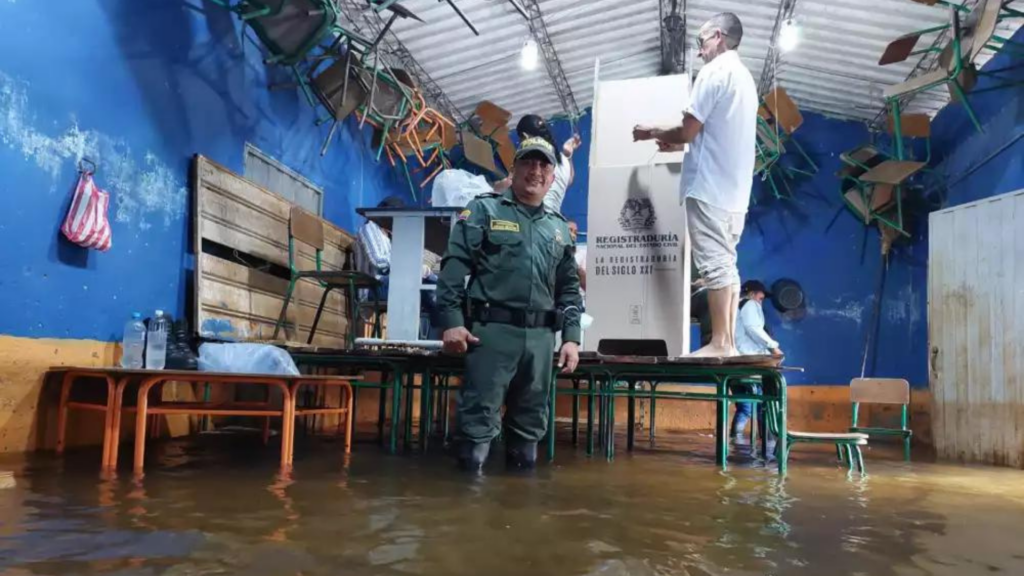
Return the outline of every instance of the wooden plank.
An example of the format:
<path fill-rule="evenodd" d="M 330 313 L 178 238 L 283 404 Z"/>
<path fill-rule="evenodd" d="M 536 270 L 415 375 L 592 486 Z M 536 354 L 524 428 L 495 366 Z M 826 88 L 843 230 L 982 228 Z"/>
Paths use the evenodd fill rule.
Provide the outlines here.
<path fill-rule="evenodd" d="M 195 192 L 196 246 L 201 248 L 203 239 L 208 239 L 235 250 L 287 267 L 288 224 L 293 204 L 202 156 L 197 156 L 193 165 Z M 205 335 L 221 334 L 227 327 L 236 330 L 234 338 L 244 340 L 270 339 L 287 286 L 286 280 L 234 263 L 203 254 L 197 261 L 194 326 Z M 314 342 L 339 348 L 343 346 L 347 327 L 347 304 L 342 293 L 331 293 Z M 291 335 L 305 339 L 323 291 L 318 284 L 305 280 L 299 283 L 288 319 L 291 327 L 298 320 L 299 333 Z M 353 237 L 330 223 L 322 222 L 323 250 L 322 270 L 339 270 L 343 264 L 345 250 L 355 242 Z M 302 270 L 315 270 L 315 247 L 296 242 L 296 267 Z"/>
<path fill-rule="evenodd" d="M 234 201 L 229 197 L 212 190 L 202 190 L 198 200 L 200 213 L 199 225 L 201 237 L 241 252 L 255 256 L 284 267 L 288 267 L 287 234 L 287 214 L 281 219 L 271 212 L 259 210 L 242 201 Z"/>
<path fill-rule="evenodd" d="M 968 269 L 966 283 L 973 297 L 969 298 L 967 330 L 970 357 L 969 388 L 970 409 L 968 413 L 974 432 L 972 445 L 973 451 L 970 457 L 972 461 L 996 464 L 999 456 L 994 449 L 994 433 L 1000 430 L 1002 424 L 995 413 L 991 398 L 992 373 L 991 302 L 993 296 L 993 257 L 992 250 L 998 249 L 996 231 L 992 224 L 996 221 L 992 208 L 1003 202 L 985 205 L 973 210 L 973 229 L 975 233 L 971 238 L 960 240 L 971 248 L 966 253 L 973 253 Z"/>
<path fill-rule="evenodd" d="M 944 459 L 956 459 L 958 447 L 957 442 L 958 433 L 956 412 L 957 406 L 957 377 L 956 368 L 958 361 L 956 354 L 956 333 L 959 328 L 955 323 L 957 306 L 954 297 L 957 279 L 957 264 L 954 258 L 956 219 L 956 213 L 952 213 L 947 216 L 942 238 L 943 250 L 938 265 L 945 269 L 939 324 L 939 328 L 942 334 L 940 355 L 942 360 L 943 390 L 945 401 L 943 406 L 945 443 Z"/>
<path fill-rule="evenodd" d="M 934 392 L 936 404 L 934 429 L 937 452 L 940 458 L 951 459 L 956 458 L 956 397 L 954 348 L 956 327 L 953 322 L 955 306 L 953 298 L 953 284 L 955 280 L 955 263 L 953 259 L 955 212 L 935 215 L 931 229 L 932 246 L 936 247 L 929 262 L 929 269 L 935 273 L 936 279 L 930 285 L 934 293 L 932 304 L 933 313 L 929 318 L 929 325 L 935 337 L 933 343 L 937 351 L 936 387 Z"/>
<path fill-rule="evenodd" d="M 506 127 L 511 117 L 511 112 L 510 112 L 491 102 L 486 100 L 480 102 L 476 108 L 475 113 L 481 120 L 480 130 L 483 135 L 489 136 L 499 129 Z"/>
<path fill-rule="evenodd" d="M 315 250 L 322 250 L 325 245 L 324 239 L 323 220 L 297 206 L 293 206 L 290 211 L 290 232 L 292 237 L 306 244 L 311 248 Z"/>
<path fill-rule="evenodd" d="M 765 104 L 777 121 L 777 123 L 787 134 L 791 134 L 802 125 L 803 119 L 801 112 L 793 100 L 789 97 L 784 88 L 780 87 L 776 87 L 765 96 L 764 100 Z"/>
<path fill-rule="evenodd" d="M 201 334 L 208 337 L 263 341 L 270 340 L 282 305 L 288 282 L 281 278 L 204 253 L 200 258 L 206 274 L 199 301 Z M 323 292 L 319 285 L 304 279 L 298 283 L 286 320 L 293 327 L 298 320 L 299 333 L 290 330 L 287 334 L 289 338 L 304 341 L 315 315 L 315 311 Z M 344 347 L 347 330 L 347 299 L 343 293 L 335 291 L 329 295 L 314 342 L 320 345 Z"/>
<path fill-rule="evenodd" d="M 879 378 L 855 378 L 850 385 L 851 402 L 894 404 L 910 404 L 909 383 L 903 379 Z"/>
<path fill-rule="evenodd" d="M 968 271 L 971 267 L 969 261 L 974 258 L 975 254 L 964 249 L 967 244 L 967 239 L 973 238 L 978 231 L 974 214 L 976 207 L 955 213 L 954 235 L 959 241 L 955 243 L 952 257 L 955 274 L 952 286 L 953 290 L 954 311 L 952 321 L 952 327 L 955 332 L 955 341 L 953 349 L 956 396 L 955 414 L 956 430 L 956 460 L 965 462 L 973 450 L 973 431 L 970 427 L 970 366 L 972 362 L 966 327 L 973 319 L 969 312 L 969 301 L 975 296 L 968 291 Z"/>
<path fill-rule="evenodd" d="M 475 165 L 485 169 L 494 174 L 498 174 L 497 168 L 494 161 L 494 150 L 489 141 L 484 140 L 477 137 L 468 131 L 464 130 L 461 134 L 463 149 L 466 159 Z"/>
<path fill-rule="evenodd" d="M 286 267 L 288 263 L 287 255 L 288 225 L 292 203 L 237 175 L 202 156 L 196 156 L 196 177 L 198 240 L 206 238 L 223 245 Z M 344 250 L 355 241 L 352 236 L 328 222 L 324 222 L 324 242 L 323 269 L 340 269 L 344 259 Z M 296 264 L 301 269 L 315 269 L 315 250 L 308 246 L 299 245 L 297 249 Z"/>
<path fill-rule="evenodd" d="M 901 133 L 904 137 L 915 138 L 926 138 L 930 137 L 930 119 L 927 114 L 900 114 Z M 893 117 L 890 113 L 887 117 L 888 122 L 887 127 L 888 134 L 894 134 L 895 128 Z"/>
<path fill-rule="evenodd" d="M 1011 458 L 1009 464 L 1018 468 L 1024 468 L 1024 293 L 1021 289 L 1024 284 L 1024 193 L 1013 196 L 1012 224 L 1005 229 L 1004 262 L 1007 272 L 1004 288 L 1011 297 L 1006 303 L 1007 310 L 1006 319 L 1012 319 L 1012 324 L 1008 325 L 1003 342 L 1003 376 L 1009 391 L 1007 398 L 1012 414 L 1006 426 Z"/>
<path fill-rule="evenodd" d="M 986 217 L 991 219 L 992 226 L 986 230 L 984 236 L 988 241 L 985 248 L 992 251 L 983 263 L 987 271 L 981 282 L 990 283 L 989 316 L 989 341 L 991 378 L 989 392 L 989 400 L 993 418 L 998 424 L 992 427 L 991 441 L 992 449 L 996 456 L 996 463 L 1007 465 L 1013 458 L 1008 430 L 1015 432 L 1011 407 L 1008 403 L 1006 381 L 1004 370 L 1004 342 L 1014 339 L 1007 331 L 1007 324 L 1013 322 L 1005 318 L 1008 302 L 1012 302 L 1012 291 L 1008 290 L 1007 267 L 1013 264 L 1006 261 L 1004 254 L 1008 252 L 1007 247 L 1012 245 L 1012 238 L 1007 238 L 1007 232 L 1013 224 L 1013 201 L 1006 201 L 991 204 Z M 1010 267 L 1009 276 L 1012 282 L 1013 273 Z"/>
<path fill-rule="evenodd" d="M 940 319 L 943 287 L 943 272 L 945 268 L 940 260 L 941 251 L 940 244 L 948 234 L 945 228 L 946 218 L 943 214 L 933 213 L 929 216 L 928 264 L 927 299 L 927 323 L 929 356 L 928 365 L 929 387 L 931 391 L 931 417 L 933 445 L 939 458 L 943 458 L 946 444 L 943 412 L 944 406 L 944 397 L 943 380 L 940 363 L 941 359 L 938 353 L 942 344 L 940 327 L 942 323 Z"/>
<path fill-rule="evenodd" d="M 922 34 L 915 32 L 898 38 L 889 43 L 878 61 L 878 65 L 882 66 L 905 61 L 910 55 Z"/>
<path fill-rule="evenodd" d="M 861 181 L 898 185 L 915 174 L 928 164 L 922 162 L 887 160 L 867 172 L 860 177 Z"/>
<path fill-rule="evenodd" d="M 509 130 L 505 127 L 500 127 L 492 137 L 497 144 L 497 151 L 502 163 L 507 171 L 511 172 L 516 149 L 510 137 Z"/>

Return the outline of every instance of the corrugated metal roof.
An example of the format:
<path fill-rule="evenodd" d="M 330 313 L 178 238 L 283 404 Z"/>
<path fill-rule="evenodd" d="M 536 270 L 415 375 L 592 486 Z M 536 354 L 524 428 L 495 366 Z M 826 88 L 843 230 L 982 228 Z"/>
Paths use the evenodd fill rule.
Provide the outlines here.
<path fill-rule="evenodd" d="M 876 65 L 888 42 L 908 32 L 945 23 L 949 17 L 946 9 L 905 0 L 797 0 L 793 12 L 803 34 L 798 49 L 780 56 L 774 75 L 801 108 L 852 119 L 873 120 L 883 108 L 881 88 L 904 81 L 918 65 L 918 57 L 884 67 Z M 470 115 L 479 101 L 487 99 L 513 112 L 513 120 L 528 112 L 550 116 L 564 111 L 543 65 L 530 72 L 519 67 L 520 50 L 530 35 L 527 23 L 507 0 L 455 0 L 482 33 L 476 37 L 447 4 L 433 0 L 403 0 L 402 4 L 426 21 L 400 20 L 393 26 L 398 37 L 463 114 Z M 594 59 L 600 58 L 602 80 L 657 76 L 660 66 L 659 0 L 539 0 L 546 26 L 578 105 L 583 109 L 592 103 Z M 702 23 L 715 13 L 732 11 L 742 19 L 745 34 L 738 52 L 757 80 L 768 57 L 770 40 L 780 2 L 776 0 L 690 0 L 685 3 L 688 51 Z M 949 99 L 945 87 L 918 94 L 908 109 L 935 114 Z M 1022 24 L 1021 19 L 1009 19 L 1000 24 L 1000 34 L 1009 37 Z M 938 33 L 922 36 L 917 48 L 928 47 Z M 989 50 L 975 62 L 980 66 L 992 56 Z M 700 60 L 693 55 L 694 71 L 699 70 Z"/>

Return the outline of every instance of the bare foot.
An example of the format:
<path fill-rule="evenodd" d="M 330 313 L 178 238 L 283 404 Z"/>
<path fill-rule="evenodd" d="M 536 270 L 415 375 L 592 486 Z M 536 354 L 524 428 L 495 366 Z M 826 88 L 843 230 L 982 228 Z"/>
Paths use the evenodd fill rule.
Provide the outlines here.
<path fill-rule="evenodd" d="M 689 355 L 691 357 L 729 357 L 737 355 L 737 351 L 733 348 L 726 346 L 717 345 L 712 343 L 705 346 L 694 352 Z"/>

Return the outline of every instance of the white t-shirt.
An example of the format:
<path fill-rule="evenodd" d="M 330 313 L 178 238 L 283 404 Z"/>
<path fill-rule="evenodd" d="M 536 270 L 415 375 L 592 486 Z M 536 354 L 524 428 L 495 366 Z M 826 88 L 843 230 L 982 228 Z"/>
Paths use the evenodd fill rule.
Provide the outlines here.
<path fill-rule="evenodd" d="M 745 213 L 749 205 L 755 157 L 756 121 L 758 102 L 757 89 L 751 74 L 735 50 L 729 50 L 705 65 L 699 72 L 691 93 L 691 101 L 685 112 L 692 115 L 703 124 L 703 128 L 691 144 L 688 152 L 684 158 L 680 188 L 681 198 L 691 197 L 729 212 Z"/>
<path fill-rule="evenodd" d="M 572 162 L 570 158 L 562 154 L 561 162 L 555 167 L 554 179 L 553 183 L 543 200 L 544 205 L 554 212 L 560 213 L 561 207 L 565 197 L 572 175 Z"/>

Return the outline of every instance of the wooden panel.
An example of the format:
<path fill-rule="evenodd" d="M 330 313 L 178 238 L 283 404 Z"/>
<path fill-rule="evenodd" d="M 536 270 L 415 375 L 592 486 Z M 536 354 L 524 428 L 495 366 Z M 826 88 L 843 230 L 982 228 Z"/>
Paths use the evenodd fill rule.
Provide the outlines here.
<path fill-rule="evenodd" d="M 930 137 L 930 118 L 925 114 L 900 114 L 901 132 L 903 136 L 911 138 L 926 138 Z M 889 134 L 894 134 L 894 122 L 891 114 L 887 116 L 888 122 L 887 129 Z"/>
<path fill-rule="evenodd" d="M 778 124 L 787 134 L 791 134 L 802 125 L 803 119 L 799 109 L 783 88 L 777 87 L 765 95 L 764 101 L 766 105 L 776 119 Z"/>
<path fill-rule="evenodd" d="M 201 249 L 203 239 L 210 240 L 241 253 L 257 257 L 284 267 L 288 266 L 287 250 L 289 218 L 294 205 L 202 156 L 197 156 L 193 166 L 195 191 L 194 214 L 197 246 Z M 208 254 L 200 254 L 196 266 L 194 327 L 205 337 L 238 340 L 270 340 L 287 287 L 287 280 L 233 261 L 226 261 Z M 287 338 L 305 340 L 322 293 L 320 285 L 308 279 L 298 283 L 289 313 Z M 343 347 L 347 328 L 347 305 L 343 293 L 331 293 L 314 342 L 320 345 L 337 348 Z M 344 253 L 353 242 L 353 237 L 330 223 L 321 221 L 323 242 L 322 265 L 323 270 L 340 270 L 344 261 Z M 315 249 L 307 244 L 296 242 L 296 267 L 301 270 L 315 270 Z M 298 320 L 298 334 L 293 328 Z"/>
<path fill-rule="evenodd" d="M 479 138 L 467 131 L 463 131 L 461 135 L 464 152 L 466 159 L 475 165 L 485 169 L 497 175 L 497 168 L 494 161 L 494 150 L 489 142 Z"/>
<path fill-rule="evenodd" d="M 324 235 L 323 226 L 324 222 L 319 218 L 305 211 L 297 206 L 293 206 L 290 213 L 290 224 L 291 234 L 295 239 L 307 244 L 312 248 L 316 250 L 322 250 L 324 246 Z"/>
<path fill-rule="evenodd" d="M 867 182 L 883 183 L 895 185 L 898 185 L 915 174 L 927 165 L 922 162 L 887 160 L 862 175 L 860 179 Z"/>
<path fill-rule="evenodd" d="M 879 60 L 877 65 L 886 65 L 905 61 L 910 55 L 917 43 L 921 35 L 918 33 L 912 33 L 898 38 L 889 43 Z"/>
<path fill-rule="evenodd" d="M 502 127 L 494 133 L 493 138 L 497 144 L 497 151 L 502 163 L 507 171 L 511 172 L 516 149 L 511 139 L 507 128 Z"/>
<path fill-rule="evenodd" d="M 909 383 L 903 379 L 873 378 L 858 378 L 851 381 L 850 388 L 851 402 L 891 404 L 910 404 L 910 390 Z"/>
<path fill-rule="evenodd" d="M 510 112 L 488 101 L 481 101 L 476 108 L 475 113 L 481 120 L 481 125 L 480 130 L 483 135 L 489 136 L 501 128 L 506 128 L 511 116 Z"/>
<path fill-rule="evenodd" d="M 290 204 L 283 199 L 259 187 L 199 155 L 196 160 L 197 213 L 198 231 L 199 237 L 212 240 L 220 244 L 287 267 L 287 229 Z"/>
<path fill-rule="evenodd" d="M 282 306 L 288 281 L 208 254 L 202 254 L 200 258 L 204 272 L 203 284 L 200 290 L 199 313 L 198 323 L 201 335 L 208 338 L 244 341 L 270 341 Z M 318 284 L 308 280 L 298 282 L 286 319 L 286 325 L 277 340 L 305 341 L 323 291 Z M 334 291 L 329 296 L 313 343 L 324 346 L 344 347 L 347 328 L 347 299 L 343 292 Z M 293 328 L 298 320 L 298 332 Z"/>
<path fill-rule="evenodd" d="M 1019 263 L 1024 257 L 1024 192 L 1016 192 L 931 214 L 930 220 L 929 291 L 929 335 L 932 351 L 933 412 L 936 449 L 940 457 L 1024 468 L 1024 294 L 1020 289 L 1024 279 L 1024 267 Z"/>

